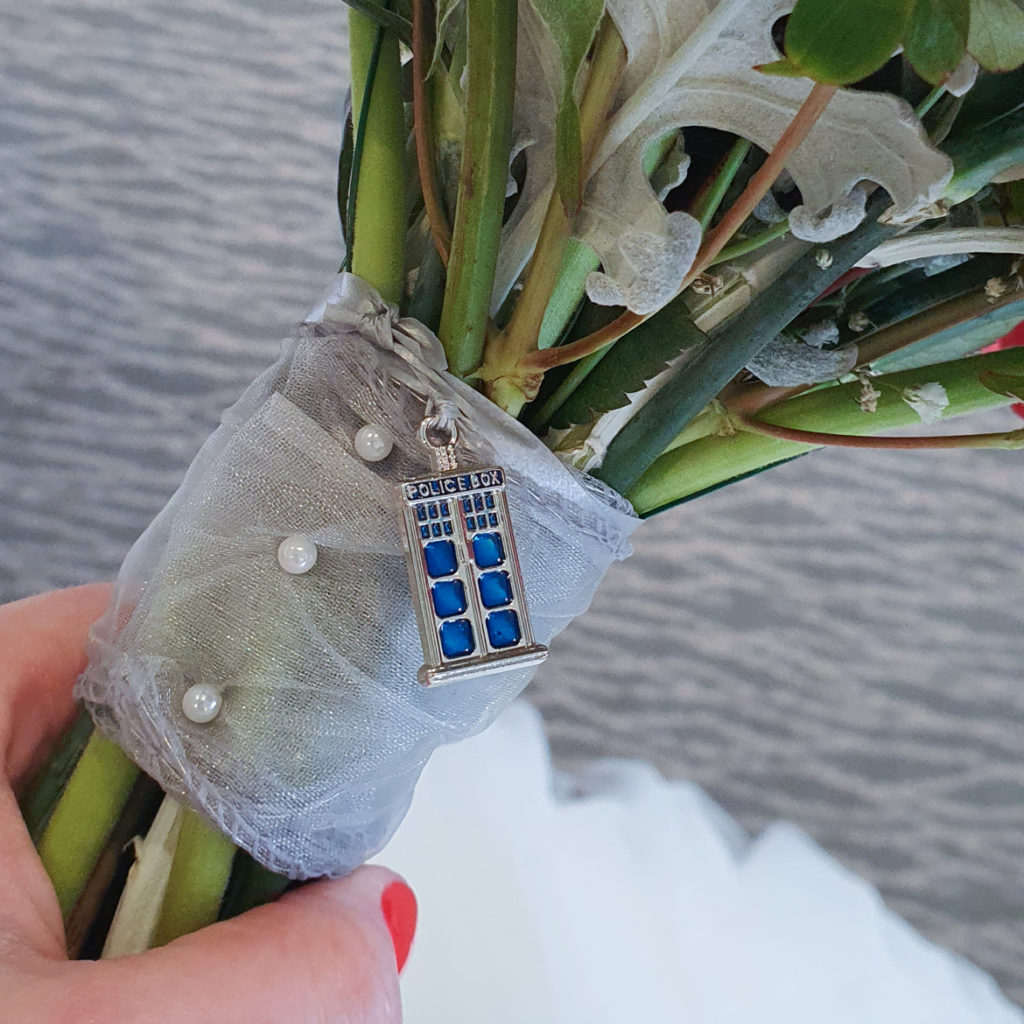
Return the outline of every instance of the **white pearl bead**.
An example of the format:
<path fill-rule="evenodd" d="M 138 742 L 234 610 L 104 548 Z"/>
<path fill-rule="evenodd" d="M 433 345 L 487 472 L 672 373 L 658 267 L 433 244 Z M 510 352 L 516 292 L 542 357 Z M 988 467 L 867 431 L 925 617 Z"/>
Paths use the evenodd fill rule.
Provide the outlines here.
<path fill-rule="evenodd" d="M 306 535 L 296 534 L 288 537 L 281 541 L 277 553 L 277 559 L 281 568 L 291 574 L 302 574 L 312 569 L 317 560 L 318 551 L 315 542 Z"/>
<path fill-rule="evenodd" d="M 182 700 L 182 709 L 185 716 L 191 721 L 198 724 L 205 724 L 213 720 L 220 712 L 222 705 L 222 698 L 218 691 L 212 687 L 204 684 L 195 684 L 186 691 Z"/>
<path fill-rule="evenodd" d="M 394 443 L 392 436 L 385 428 L 375 424 L 366 424 L 355 433 L 354 444 L 356 452 L 363 460 L 370 462 L 381 461 L 391 453 Z"/>

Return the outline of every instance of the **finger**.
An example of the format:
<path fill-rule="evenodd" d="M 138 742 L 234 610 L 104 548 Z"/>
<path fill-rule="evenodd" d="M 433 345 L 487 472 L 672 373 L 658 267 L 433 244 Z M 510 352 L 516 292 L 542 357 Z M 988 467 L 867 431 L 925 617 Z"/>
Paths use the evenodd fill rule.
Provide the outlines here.
<path fill-rule="evenodd" d="M 363 867 L 345 879 L 313 883 L 288 894 L 277 901 L 140 955 L 96 963 L 89 974 L 81 973 L 75 999 L 90 1007 L 98 1020 L 130 1021 L 134 1024 L 164 1024 L 168 1019 L 215 1024 L 349 1024 L 397 1024 L 401 1019 L 395 946 L 407 946 L 415 921 L 415 900 L 407 886 L 394 873 L 380 867 Z M 395 922 L 397 901 L 403 920 Z M 391 925 L 400 937 L 392 939 Z"/>
<path fill-rule="evenodd" d="M 110 597 L 109 585 L 92 585 L 34 597 L 0 607 L 0 770 L 15 784 L 28 778 L 76 713 L 71 696 L 72 686 L 85 665 L 84 646 L 90 624 L 101 614 Z M 6 961 L 22 955 L 41 955 L 53 959 L 64 958 L 64 936 L 56 898 L 22 821 L 12 789 L 0 777 L 0 953 Z"/>
<path fill-rule="evenodd" d="M 0 734 L 0 766 L 14 786 L 25 780 L 39 764 L 73 718 L 72 687 L 86 664 L 84 649 L 90 625 L 101 615 L 109 601 L 112 587 L 108 584 L 93 584 L 41 595 L 0 606 Z"/>

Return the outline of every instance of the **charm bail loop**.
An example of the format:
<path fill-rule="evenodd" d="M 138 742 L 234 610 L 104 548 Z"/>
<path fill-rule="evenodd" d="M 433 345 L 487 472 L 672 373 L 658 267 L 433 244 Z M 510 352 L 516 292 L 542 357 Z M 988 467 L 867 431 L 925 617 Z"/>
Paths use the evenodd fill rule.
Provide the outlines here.
<path fill-rule="evenodd" d="M 430 448 L 435 470 L 439 472 L 451 472 L 458 468 L 456 449 L 458 441 L 458 430 L 455 407 L 452 403 L 431 398 L 428 402 L 425 416 L 420 425 L 418 436 L 421 442 Z"/>

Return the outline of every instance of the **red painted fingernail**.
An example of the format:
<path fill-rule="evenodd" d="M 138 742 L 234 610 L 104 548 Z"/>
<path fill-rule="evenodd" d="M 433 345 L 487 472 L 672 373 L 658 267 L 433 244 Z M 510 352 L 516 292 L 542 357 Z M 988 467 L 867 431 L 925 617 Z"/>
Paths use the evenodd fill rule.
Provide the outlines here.
<path fill-rule="evenodd" d="M 396 958 L 397 968 L 400 973 L 406 963 L 416 928 L 418 909 L 414 893 L 404 882 L 396 881 L 388 885 L 382 893 L 381 902 L 381 909 L 392 939 Z"/>

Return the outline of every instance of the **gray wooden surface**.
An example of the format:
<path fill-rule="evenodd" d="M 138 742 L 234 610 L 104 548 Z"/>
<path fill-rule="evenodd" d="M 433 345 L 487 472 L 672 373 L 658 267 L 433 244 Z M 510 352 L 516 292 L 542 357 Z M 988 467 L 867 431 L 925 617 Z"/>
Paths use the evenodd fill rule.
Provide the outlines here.
<path fill-rule="evenodd" d="M 990 453 L 921 454 L 832 452 L 809 457 L 664 515 L 638 533 L 635 558 L 613 570 L 592 610 L 561 637 L 532 694 L 548 719 L 557 756 L 569 763 L 608 753 L 651 758 L 669 775 L 694 778 L 753 830 L 778 815 L 797 821 L 844 861 L 879 885 L 889 903 L 930 936 L 986 966 L 1018 1001 L 1024 999 L 1024 711 L 1022 610 L 1024 606 L 1024 465 L 1019 456 Z M 319 0 L 129 4 L 124 0 L 49 1 L 0 10 L 0 591 L 4 598 L 112 575 L 131 541 L 166 499 L 220 411 L 274 354 L 277 339 L 303 314 L 339 261 L 332 185 L 345 66 L 342 5 Z"/>

